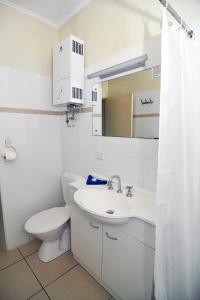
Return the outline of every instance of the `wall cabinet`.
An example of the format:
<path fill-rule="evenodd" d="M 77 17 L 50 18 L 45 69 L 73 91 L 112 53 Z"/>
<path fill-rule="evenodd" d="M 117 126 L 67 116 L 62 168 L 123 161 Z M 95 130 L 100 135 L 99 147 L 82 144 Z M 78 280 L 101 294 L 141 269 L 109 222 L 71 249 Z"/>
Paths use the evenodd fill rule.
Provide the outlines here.
<path fill-rule="evenodd" d="M 124 227 L 117 226 L 105 225 L 95 222 L 86 215 L 85 215 L 74 205 L 72 205 L 71 214 L 71 227 L 72 251 L 75 256 L 99 281 L 110 292 L 119 299 L 128 300 L 151 300 L 152 298 L 153 277 L 154 269 L 154 249 L 147 244 L 140 241 L 144 239 L 144 234 L 145 222 L 140 221 L 142 226 L 142 238 L 135 237 L 134 229 L 133 232 L 133 236 L 124 231 Z M 131 226 L 136 225 L 139 229 L 140 222 L 132 223 L 134 224 L 127 225 L 130 231 Z M 149 233 L 149 227 L 150 225 L 146 223 Z"/>

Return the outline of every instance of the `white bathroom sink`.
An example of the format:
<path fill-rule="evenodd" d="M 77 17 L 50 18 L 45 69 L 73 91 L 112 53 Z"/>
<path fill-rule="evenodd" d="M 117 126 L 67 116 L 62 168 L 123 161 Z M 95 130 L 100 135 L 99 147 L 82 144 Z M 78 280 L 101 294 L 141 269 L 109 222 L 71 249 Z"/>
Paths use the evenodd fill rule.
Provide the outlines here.
<path fill-rule="evenodd" d="M 122 224 L 128 222 L 131 217 L 136 217 L 144 220 L 150 223 L 154 224 L 155 222 L 154 217 L 155 201 L 152 200 L 152 193 L 150 193 L 150 197 L 143 192 L 134 192 L 133 197 L 126 197 L 125 192 L 121 194 L 116 192 L 115 190 L 109 190 L 106 188 L 87 187 L 81 188 L 75 192 L 74 197 L 75 203 L 83 210 L 102 223 L 113 224 Z"/>

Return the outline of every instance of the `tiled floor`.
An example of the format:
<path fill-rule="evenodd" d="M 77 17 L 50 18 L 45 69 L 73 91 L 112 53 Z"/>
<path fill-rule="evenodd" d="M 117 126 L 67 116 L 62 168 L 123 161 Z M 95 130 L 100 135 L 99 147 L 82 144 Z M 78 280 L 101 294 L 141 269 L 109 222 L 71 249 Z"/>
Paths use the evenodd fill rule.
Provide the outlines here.
<path fill-rule="evenodd" d="M 108 300 L 114 299 L 74 260 L 70 251 L 61 256 L 49 263 L 43 263 L 37 258 L 37 253 L 40 243 L 38 240 L 34 240 L 16 249 L 6 252 L 2 249 L 0 249 L 0 300 L 24 300 L 28 299 L 35 300 Z"/>

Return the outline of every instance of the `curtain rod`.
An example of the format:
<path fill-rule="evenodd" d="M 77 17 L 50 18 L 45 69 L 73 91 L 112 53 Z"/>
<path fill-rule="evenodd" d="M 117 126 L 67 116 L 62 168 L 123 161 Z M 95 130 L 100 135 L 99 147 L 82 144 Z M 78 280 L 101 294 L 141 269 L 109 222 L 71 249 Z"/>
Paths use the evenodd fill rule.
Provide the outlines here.
<path fill-rule="evenodd" d="M 187 24 L 174 9 L 168 2 L 167 0 L 158 0 L 169 12 L 181 26 L 186 32 L 189 37 L 192 38 L 194 33 L 193 30 L 191 30 Z"/>

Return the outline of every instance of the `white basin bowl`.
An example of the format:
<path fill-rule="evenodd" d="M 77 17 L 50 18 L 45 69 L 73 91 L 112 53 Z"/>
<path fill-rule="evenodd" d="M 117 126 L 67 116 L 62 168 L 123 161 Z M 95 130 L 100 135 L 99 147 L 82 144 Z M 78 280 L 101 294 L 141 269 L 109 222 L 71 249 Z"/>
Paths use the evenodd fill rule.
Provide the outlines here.
<path fill-rule="evenodd" d="M 131 206 L 134 198 L 129 198 L 124 196 L 124 194 L 116 193 L 116 191 L 110 191 L 105 189 L 91 188 L 82 188 L 77 191 L 74 195 L 74 199 L 76 204 L 83 210 L 90 214 L 94 218 L 104 223 L 111 224 L 122 224 L 128 221 L 130 217 L 129 212 L 130 214 Z"/>
<path fill-rule="evenodd" d="M 120 194 L 113 190 L 109 190 L 105 187 L 84 187 L 75 192 L 74 196 L 74 200 L 77 205 L 91 216 L 95 219 L 102 223 L 111 224 L 122 224 L 128 222 L 132 218 L 137 218 L 149 223 L 155 225 L 155 194 L 150 192 L 145 191 L 138 188 L 134 188 L 133 197 L 126 197 L 125 192 Z"/>

